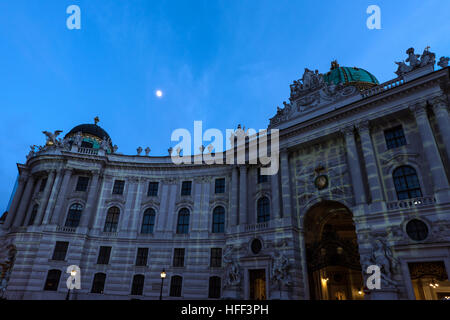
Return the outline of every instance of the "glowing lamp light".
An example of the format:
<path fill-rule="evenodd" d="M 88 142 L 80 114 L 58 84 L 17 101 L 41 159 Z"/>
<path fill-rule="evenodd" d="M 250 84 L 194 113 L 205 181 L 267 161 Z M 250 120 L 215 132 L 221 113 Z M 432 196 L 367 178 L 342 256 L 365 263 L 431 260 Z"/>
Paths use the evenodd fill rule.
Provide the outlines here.
<path fill-rule="evenodd" d="M 160 275 L 162 279 L 166 278 L 166 274 L 165 270 L 163 270 Z"/>
<path fill-rule="evenodd" d="M 71 270 L 70 275 L 71 273 L 71 276 L 75 277 L 77 273 L 77 271 L 75 270 Z"/>

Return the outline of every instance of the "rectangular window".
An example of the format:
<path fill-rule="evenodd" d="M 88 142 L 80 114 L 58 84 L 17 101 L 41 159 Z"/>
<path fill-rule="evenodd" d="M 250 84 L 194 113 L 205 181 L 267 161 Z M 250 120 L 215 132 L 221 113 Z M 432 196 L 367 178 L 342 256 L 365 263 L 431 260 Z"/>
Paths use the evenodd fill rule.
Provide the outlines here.
<path fill-rule="evenodd" d="M 210 277 L 209 282 L 209 290 L 208 297 L 211 298 L 215 299 L 219 299 L 221 295 L 221 278 L 216 276 L 212 276 L 214 277 Z"/>
<path fill-rule="evenodd" d="M 185 248 L 176 248 L 174 249 L 173 266 L 176 267 L 184 267 L 184 266 Z"/>
<path fill-rule="evenodd" d="M 191 190 L 192 182 L 190 181 L 183 181 L 182 184 L 181 195 L 183 196 L 187 196 L 191 195 Z"/>
<path fill-rule="evenodd" d="M 147 266 L 148 255 L 149 249 L 147 248 L 138 248 L 136 260 L 136 266 Z"/>
<path fill-rule="evenodd" d="M 65 259 L 68 248 L 69 242 L 67 242 L 57 241 L 54 250 L 52 260 L 57 260 L 64 261 Z"/>
<path fill-rule="evenodd" d="M 47 278 L 45 283 L 44 290 L 53 291 L 57 291 L 61 275 L 61 271 L 59 270 L 54 269 L 48 271 Z"/>
<path fill-rule="evenodd" d="M 147 195 L 150 196 L 155 196 L 155 198 L 158 194 L 158 187 L 159 183 L 157 182 L 149 182 L 149 186 Z"/>
<path fill-rule="evenodd" d="M 269 182 L 268 181 L 268 176 L 266 175 L 261 175 L 261 168 L 258 168 L 258 184 L 263 183 Z"/>
<path fill-rule="evenodd" d="M 387 149 L 391 149 L 406 145 L 406 140 L 402 126 L 397 126 L 397 127 L 389 129 L 384 131 L 386 141 Z"/>
<path fill-rule="evenodd" d="M 213 267 L 222 267 L 222 249 L 220 248 L 211 248 L 210 266 Z"/>
<path fill-rule="evenodd" d="M 218 194 L 225 193 L 225 180 L 224 178 L 220 178 L 215 180 L 215 194 Z"/>
<path fill-rule="evenodd" d="M 97 263 L 98 264 L 109 264 L 111 249 L 113 247 L 105 246 L 101 246 L 99 252 Z"/>
<path fill-rule="evenodd" d="M 124 190 L 125 181 L 123 180 L 115 180 L 113 188 L 113 194 L 122 195 Z"/>
<path fill-rule="evenodd" d="M 82 177 L 81 175 L 78 179 L 78 181 L 76 187 L 76 191 L 80 191 L 84 192 L 88 190 L 87 189 L 89 181 L 89 177 Z"/>
<path fill-rule="evenodd" d="M 47 183 L 48 178 L 47 180 L 47 178 L 43 178 L 40 185 L 39 192 L 45 191 L 44 190 Z"/>

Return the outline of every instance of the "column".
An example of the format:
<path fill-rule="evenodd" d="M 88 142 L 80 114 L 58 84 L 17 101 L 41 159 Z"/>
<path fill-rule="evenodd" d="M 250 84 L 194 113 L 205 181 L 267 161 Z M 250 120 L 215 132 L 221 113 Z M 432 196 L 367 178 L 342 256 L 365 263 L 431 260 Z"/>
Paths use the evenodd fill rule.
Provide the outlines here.
<path fill-rule="evenodd" d="M 15 191 L 13 200 L 10 207 L 8 211 L 8 214 L 4 223 L 4 228 L 7 229 L 12 225 L 14 219 L 13 218 L 15 215 L 20 202 L 26 183 L 28 177 L 27 173 L 21 173 L 18 180 L 18 185 L 16 191 Z"/>
<path fill-rule="evenodd" d="M 375 157 L 375 152 L 370 134 L 369 125 L 368 121 L 364 121 L 358 125 L 361 141 L 367 176 L 368 176 L 368 181 L 371 197 L 372 203 L 377 202 L 382 202 L 384 199 L 382 187 L 380 180 L 378 168 L 377 163 Z"/>
<path fill-rule="evenodd" d="M 64 223 L 60 220 L 64 219 L 64 212 L 62 212 L 63 208 L 64 201 L 66 196 L 68 187 L 72 173 L 72 169 L 69 168 L 64 170 L 64 174 L 62 180 L 62 181 L 53 212 L 53 214 L 51 220 L 51 224 L 56 224 L 61 226 Z"/>
<path fill-rule="evenodd" d="M 98 189 L 99 175 L 99 171 L 94 171 L 92 174 L 91 182 L 89 187 L 88 196 L 87 200 L 86 205 L 81 216 L 80 223 L 80 227 L 88 227 L 89 222 L 96 208 L 95 209 L 96 200 L 98 197 Z"/>
<path fill-rule="evenodd" d="M 62 170 L 58 170 L 60 171 L 57 171 L 56 175 L 47 204 L 42 222 L 43 226 L 45 224 L 49 224 L 51 215 L 53 214 L 53 208 L 57 198 L 59 185 L 62 178 L 62 174 L 63 174 Z"/>
<path fill-rule="evenodd" d="M 279 173 L 276 174 L 271 176 L 270 177 L 271 181 L 272 195 L 272 207 L 274 211 L 272 216 L 276 219 L 282 218 L 281 214 L 281 210 L 279 202 L 279 191 L 280 193 L 279 186 Z"/>
<path fill-rule="evenodd" d="M 243 225 L 247 224 L 247 166 L 243 165 L 239 167 L 240 172 L 240 176 L 239 181 L 240 179 L 239 198 L 239 225 Z"/>
<path fill-rule="evenodd" d="M 447 107 L 447 104 L 445 96 L 441 96 L 432 100 L 433 108 L 436 118 L 439 130 L 441 134 L 442 140 L 443 140 L 447 157 L 450 157 L 450 126 L 449 115 Z"/>
<path fill-rule="evenodd" d="M 366 199 L 365 194 L 361 172 L 359 159 L 356 146 L 354 134 L 354 129 L 353 125 L 347 127 L 342 130 L 345 136 L 348 165 L 351 177 L 356 205 L 360 205 L 366 203 Z"/>
<path fill-rule="evenodd" d="M 30 199 L 32 194 L 34 183 L 34 178 L 31 174 L 28 178 L 26 186 L 19 206 L 17 212 L 13 225 L 15 227 L 21 226 L 27 210 Z"/>
<path fill-rule="evenodd" d="M 130 218 L 131 222 L 129 226 L 129 230 L 133 233 L 140 233 L 140 228 L 141 220 L 140 222 L 141 212 L 141 207 L 142 199 L 146 189 L 146 187 L 148 184 L 146 179 L 139 179 L 135 198 L 133 211 L 131 219 Z"/>
<path fill-rule="evenodd" d="M 125 204 L 124 211 L 120 214 L 124 216 L 120 218 L 119 222 L 118 230 L 122 231 L 128 231 L 130 230 L 133 217 L 133 211 L 135 199 L 135 195 L 137 191 L 138 187 L 139 181 L 136 177 L 130 177 L 126 179 L 125 186 L 126 193 L 125 195 Z"/>
<path fill-rule="evenodd" d="M 48 175 L 46 185 L 42 196 L 42 200 L 40 205 L 34 222 L 33 225 L 40 225 L 42 221 L 48 201 L 49 201 L 49 197 L 55 177 L 55 170 L 50 170 L 49 174 Z"/>
<path fill-rule="evenodd" d="M 432 178 L 433 186 L 434 190 L 439 201 L 447 199 L 448 201 L 448 192 L 449 186 L 445 171 L 440 156 L 427 115 L 426 106 L 426 102 L 420 102 L 410 107 L 410 108 L 414 113 L 419 131 L 422 142 L 424 153 L 427 160 Z M 440 199 L 443 195 L 445 198 Z"/>
<path fill-rule="evenodd" d="M 287 217 L 292 215 L 291 197 L 291 191 L 289 171 L 289 166 L 288 153 L 287 149 L 282 149 L 280 155 L 280 159 L 281 181 L 282 203 L 283 213 L 283 217 Z"/>
<path fill-rule="evenodd" d="M 238 178 L 238 169 L 235 165 L 232 170 L 231 185 L 231 199 L 230 226 L 234 226 L 238 225 Z"/>

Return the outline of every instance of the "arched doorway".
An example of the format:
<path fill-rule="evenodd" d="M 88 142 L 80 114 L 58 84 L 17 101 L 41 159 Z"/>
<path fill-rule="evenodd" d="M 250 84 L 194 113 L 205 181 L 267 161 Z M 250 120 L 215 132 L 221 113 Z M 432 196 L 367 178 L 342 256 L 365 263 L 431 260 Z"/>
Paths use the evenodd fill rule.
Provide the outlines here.
<path fill-rule="evenodd" d="M 323 201 L 309 209 L 304 219 L 305 240 L 308 274 L 311 300 L 355 300 L 364 298 L 362 273 L 355 228 L 353 221 L 353 216 L 349 209 L 340 203 L 332 201 Z"/>

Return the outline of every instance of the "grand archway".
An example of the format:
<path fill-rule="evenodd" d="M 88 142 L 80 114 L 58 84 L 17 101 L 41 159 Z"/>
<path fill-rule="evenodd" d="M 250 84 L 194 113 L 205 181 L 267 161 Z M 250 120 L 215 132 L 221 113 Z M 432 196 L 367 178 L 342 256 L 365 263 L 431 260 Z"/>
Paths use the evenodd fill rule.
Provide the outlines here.
<path fill-rule="evenodd" d="M 308 274 L 311 300 L 355 300 L 364 298 L 362 273 L 361 268 L 357 242 L 357 238 L 352 214 L 348 208 L 338 202 L 330 201 L 323 201 L 309 209 L 304 218 L 305 242 Z"/>

